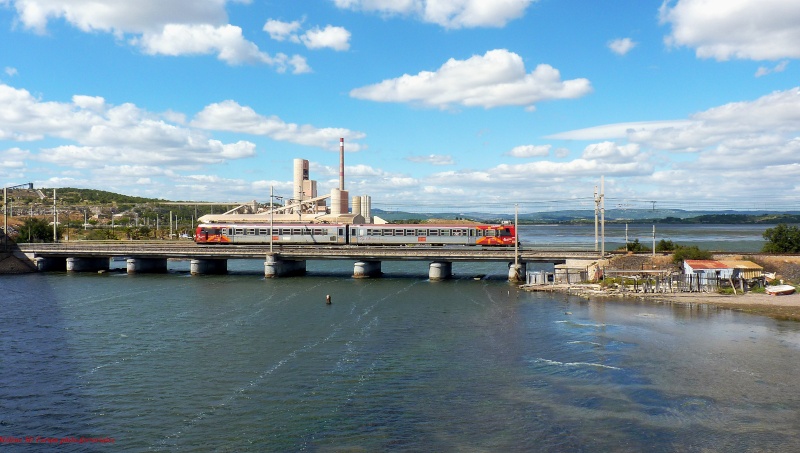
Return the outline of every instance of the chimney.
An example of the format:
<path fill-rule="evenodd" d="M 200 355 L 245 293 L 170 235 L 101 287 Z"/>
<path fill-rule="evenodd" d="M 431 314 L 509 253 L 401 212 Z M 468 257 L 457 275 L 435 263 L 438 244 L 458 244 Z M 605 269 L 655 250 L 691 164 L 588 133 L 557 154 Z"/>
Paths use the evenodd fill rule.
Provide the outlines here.
<path fill-rule="evenodd" d="M 342 192 L 345 190 L 344 181 L 344 138 L 340 138 L 340 160 L 339 183 L 339 188 Z"/>

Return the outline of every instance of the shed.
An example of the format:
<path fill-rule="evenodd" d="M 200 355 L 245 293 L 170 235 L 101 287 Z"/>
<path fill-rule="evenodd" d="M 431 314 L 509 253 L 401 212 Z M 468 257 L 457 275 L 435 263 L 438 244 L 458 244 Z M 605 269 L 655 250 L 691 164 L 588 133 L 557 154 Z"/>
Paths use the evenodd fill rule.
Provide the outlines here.
<path fill-rule="evenodd" d="M 733 275 L 733 268 L 723 262 L 714 260 L 685 260 L 683 266 L 684 270 L 684 274 L 693 274 L 697 275 L 701 284 L 706 284 L 708 280 L 731 279 Z"/>
<path fill-rule="evenodd" d="M 742 260 L 724 260 L 719 261 L 733 269 L 733 278 L 742 278 L 747 280 L 754 279 L 759 279 L 764 276 L 763 267 L 750 261 Z"/>

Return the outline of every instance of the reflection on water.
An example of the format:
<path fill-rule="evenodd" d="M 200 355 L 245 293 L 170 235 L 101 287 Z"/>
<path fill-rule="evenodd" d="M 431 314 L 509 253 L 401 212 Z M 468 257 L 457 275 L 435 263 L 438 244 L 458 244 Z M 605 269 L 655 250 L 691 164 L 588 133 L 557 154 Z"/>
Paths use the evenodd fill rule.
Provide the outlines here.
<path fill-rule="evenodd" d="M 435 283 L 425 280 L 426 264 L 384 263 L 388 278 L 360 280 L 347 278 L 353 263 L 309 263 L 310 277 L 264 280 L 262 262 L 232 263 L 233 275 L 189 277 L 181 262 L 170 262 L 170 274 L 150 276 L 56 274 L 0 277 L 6 321 L 0 329 L 0 435 L 114 437 L 116 447 L 136 451 L 210 450 L 235 451 L 532 451 L 792 451 L 800 448 L 800 429 L 796 415 L 800 407 L 800 329 L 797 324 L 700 307 L 589 301 L 569 296 L 521 292 L 504 281 L 502 266 L 456 264 L 456 280 Z M 474 274 L 490 274 L 488 279 L 472 280 Z M 324 304 L 329 293 L 334 304 Z"/>

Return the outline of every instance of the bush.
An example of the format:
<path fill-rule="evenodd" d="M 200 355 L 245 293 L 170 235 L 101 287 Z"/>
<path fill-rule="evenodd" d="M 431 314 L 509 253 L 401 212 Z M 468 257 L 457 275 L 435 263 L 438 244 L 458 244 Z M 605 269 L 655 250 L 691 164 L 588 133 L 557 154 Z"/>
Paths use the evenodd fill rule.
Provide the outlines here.
<path fill-rule="evenodd" d="M 44 242 L 53 242 L 53 228 L 49 221 L 44 219 L 31 217 L 26 219 L 22 225 L 18 229 L 18 234 L 16 238 L 16 242 L 21 243 Z M 55 233 L 60 236 L 60 229 Z"/>
<path fill-rule="evenodd" d="M 623 249 L 629 252 L 648 252 L 652 250 L 643 244 L 639 242 L 638 238 L 632 241 L 627 243 L 626 246 L 620 247 L 620 249 Z"/>
<path fill-rule="evenodd" d="M 700 249 L 696 246 L 685 246 L 677 245 L 674 247 L 673 262 L 680 265 L 685 260 L 707 260 L 712 258 L 712 255 L 710 251 Z"/>
<path fill-rule="evenodd" d="M 676 245 L 673 241 L 669 240 L 661 239 L 656 245 L 656 251 L 659 252 L 668 252 L 673 251 L 676 249 Z"/>
<path fill-rule="evenodd" d="M 773 228 L 768 228 L 763 234 L 763 238 L 768 241 L 764 246 L 762 250 L 767 253 L 800 253 L 800 229 L 796 226 L 789 226 L 785 224 L 780 224 Z"/>

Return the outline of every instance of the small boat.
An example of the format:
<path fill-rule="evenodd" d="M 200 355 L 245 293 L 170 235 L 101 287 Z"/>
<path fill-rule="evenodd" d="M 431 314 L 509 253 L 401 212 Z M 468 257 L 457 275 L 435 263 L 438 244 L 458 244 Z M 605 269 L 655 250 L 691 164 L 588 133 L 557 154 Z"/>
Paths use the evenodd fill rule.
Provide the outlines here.
<path fill-rule="evenodd" d="M 786 295 L 793 294 L 797 289 L 791 285 L 787 285 L 780 285 L 766 286 L 765 289 L 766 293 L 770 295 Z"/>

